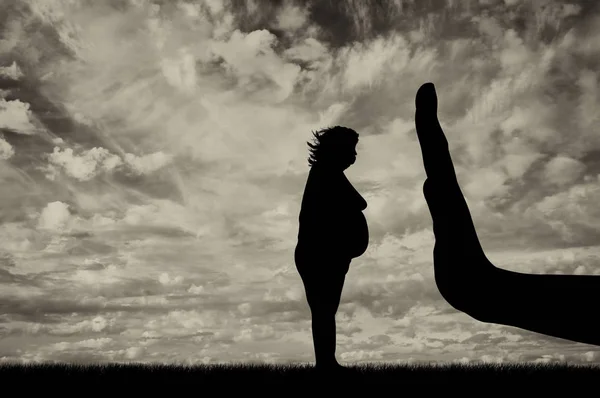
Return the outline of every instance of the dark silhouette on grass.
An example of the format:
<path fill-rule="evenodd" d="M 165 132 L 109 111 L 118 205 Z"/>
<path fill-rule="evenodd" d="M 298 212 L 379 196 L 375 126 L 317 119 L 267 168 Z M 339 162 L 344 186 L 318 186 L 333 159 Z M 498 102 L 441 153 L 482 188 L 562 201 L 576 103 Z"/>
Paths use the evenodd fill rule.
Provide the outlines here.
<path fill-rule="evenodd" d="M 23 396 L 48 396 L 53 389 L 63 397 L 68 392 L 80 393 L 86 389 L 112 396 L 117 391 L 130 391 L 136 396 L 158 396 L 157 389 L 168 388 L 170 396 L 184 395 L 191 388 L 207 389 L 219 391 L 226 396 L 233 396 L 227 392 L 233 389 L 237 396 L 251 396 L 254 389 L 259 395 L 269 388 L 279 391 L 293 390 L 318 397 L 315 391 L 323 390 L 322 384 L 335 391 L 335 396 L 355 396 L 357 388 L 367 387 L 373 395 L 373 387 L 383 387 L 380 395 L 385 395 L 389 387 L 402 388 L 405 393 L 408 386 L 412 387 L 445 393 L 444 389 L 450 386 L 462 389 L 467 385 L 472 388 L 481 386 L 485 390 L 507 387 L 512 392 L 517 386 L 519 393 L 523 385 L 535 386 L 535 392 L 540 396 L 540 387 L 569 385 L 570 396 L 584 396 L 584 387 L 596 387 L 600 369 L 597 365 L 580 365 L 564 363 L 542 364 L 527 363 L 503 364 L 480 363 L 464 364 L 441 363 L 435 364 L 422 363 L 408 364 L 378 363 L 355 364 L 336 374 L 325 373 L 323 378 L 316 377 L 310 366 L 287 364 L 245 364 L 241 363 L 184 365 L 152 363 L 120 363 L 84 364 L 51 363 L 41 364 L 12 364 L 0 362 L 0 378 L 3 388 L 17 388 Z M 581 394 L 574 393 L 573 386 L 581 387 Z"/>
<path fill-rule="evenodd" d="M 578 342 L 600 345 L 600 325 L 595 317 L 600 286 L 600 276 L 586 275 L 525 274 L 497 268 L 488 260 L 480 244 L 468 207 L 458 183 L 446 138 L 437 117 L 437 96 L 433 83 L 426 83 L 421 86 L 416 95 L 416 129 L 427 177 L 423 187 L 424 195 L 432 217 L 435 242 L 433 253 L 435 280 L 440 293 L 451 306 L 482 322 L 501 324 Z"/>
<path fill-rule="evenodd" d="M 368 227 L 362 211 L 367 207 L 367 203 L 346 178 L 344 170 L 354 163 L 356 158 L 356 147 L 359 135 L 354 130 L 340 126 L 336 126 L 313 133 L 315 139 L 314 143 L 308 143 L 310 150 L 309 164 L 311 168 L 304 191 L 299 218 L 298 241 L 295 250 L 295 263 L 304 285 L 307 299 L 311 312 L 316 367 L 320 369 L 342 369 L 335 357 L 336 343 L 336 330 L 335 315 L 338 308 L 345 279 L 352 259 L 361 256 L 367 249 L 369 237 Z"/>

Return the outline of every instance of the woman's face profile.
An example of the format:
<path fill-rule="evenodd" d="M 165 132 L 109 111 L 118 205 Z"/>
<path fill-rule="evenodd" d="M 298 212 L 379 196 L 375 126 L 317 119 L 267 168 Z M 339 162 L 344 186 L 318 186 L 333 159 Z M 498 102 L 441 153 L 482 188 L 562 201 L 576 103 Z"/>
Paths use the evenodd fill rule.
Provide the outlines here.
<path fill-rule="evenodd" d="M 342 166 L 344 170 L 354 164 L 356 160 L 357 154 L 356 150 L 357 142 L 348 142 L 340 145 L 339 152 L 339 159 Z"/>

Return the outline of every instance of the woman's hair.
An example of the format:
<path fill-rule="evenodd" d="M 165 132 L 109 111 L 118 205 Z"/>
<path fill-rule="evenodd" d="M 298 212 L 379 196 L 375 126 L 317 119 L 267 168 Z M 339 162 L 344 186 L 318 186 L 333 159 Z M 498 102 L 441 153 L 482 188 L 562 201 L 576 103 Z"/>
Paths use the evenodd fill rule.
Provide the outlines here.
<path fill-rule="evenodd" d="M 310 167 L 317 163 L 320 159 L 328 157 L 332 153 L 339 149 L 340 144 L 356 144 L 358 141 L 359 134 L 355 131 L 349 128 L 340 126 L 335 126 L 333 127 L 324 128 L 313 133 L 314 138 L 313 143 L 307 142 L 310 154 L 308 161 Z"/>

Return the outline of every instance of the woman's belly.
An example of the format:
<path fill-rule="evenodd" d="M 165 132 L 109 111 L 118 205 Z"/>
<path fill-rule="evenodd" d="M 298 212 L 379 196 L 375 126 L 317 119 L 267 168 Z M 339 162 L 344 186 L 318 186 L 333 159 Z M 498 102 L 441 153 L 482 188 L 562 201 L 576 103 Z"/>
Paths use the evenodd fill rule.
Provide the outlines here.
<path fill-rule="evenodd" d="M 361 256 L 367 249 L 369 241 L 369 233 L 367 221 L 362 211 L 352 212 L 352 213 L 349 217 L 345 233 L 347 246 L 344 249 L 351 258 L 355 258 Z"/>
<path fill-rule="evenodd" d="M 324 218 L 318 219 L 317 217 L 305 219 L 305 223 L 301 225 L 299 237 L 299 243 L 303 247 L 303 251 L 310 252 L 319 257 L 330 257 L 355 258 L 361 256 L 366 251 L 369 241 L 369 232 L 366 219 L 362 211 L 354 210 L 345 213 L 342 217 L 331 219 Z"/>

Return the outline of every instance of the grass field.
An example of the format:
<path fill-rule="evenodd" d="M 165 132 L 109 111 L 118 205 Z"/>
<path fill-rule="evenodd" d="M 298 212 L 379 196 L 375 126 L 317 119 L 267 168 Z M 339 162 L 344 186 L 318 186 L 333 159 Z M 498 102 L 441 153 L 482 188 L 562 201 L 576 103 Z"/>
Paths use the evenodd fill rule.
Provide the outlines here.
<path fill-rule="evenodd" d="M 91 391 L 108 388 L 115 391 L 125 388 L 134 388 L 139 391 L 164 387 L 240 389 L 275 386 L 288 386 L 296 390 L 311 390 L 324 383 L 340 388 L 351 389 L 362 386 L 394 386 L 398 387 L 417 386 L 429 389 L 443 388 L 448 385 L 463 388 L 476 385 L 481 393 L 481 387 L 492 390 L 525 385 L 545 387 L 561 384 L 572 390 L 577 387 L 600 385 L 600 366 L 542 364 L 424 365 L 391 365 L 379 364 L 347 366 L 348 370 L 338 374 L 329 375 L 318 372 L 310 365 L 207 365 L 187 366 L 132 364 L 96 365 L 45 364 L 25 365 L 7 364 L 0 366 L 0 380 L 4 388 L 13 385 L 20 389 L 64 390 L 69 389 Z"/>

